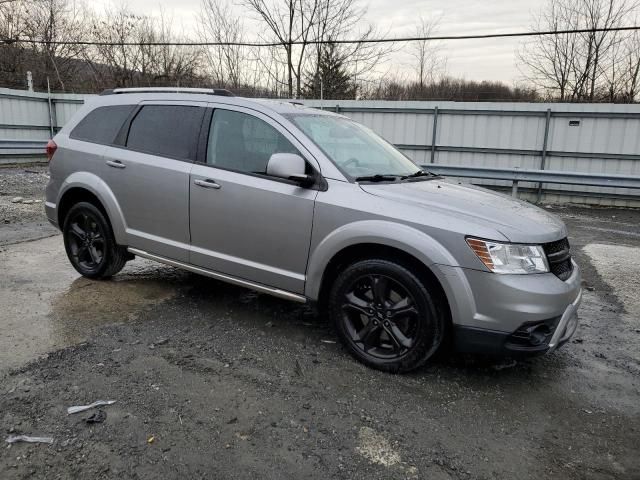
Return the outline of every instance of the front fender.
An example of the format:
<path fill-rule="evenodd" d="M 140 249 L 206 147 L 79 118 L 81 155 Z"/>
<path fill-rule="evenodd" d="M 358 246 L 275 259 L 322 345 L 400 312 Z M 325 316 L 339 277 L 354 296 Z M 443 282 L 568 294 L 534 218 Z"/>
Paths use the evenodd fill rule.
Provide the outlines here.
<path fill-rule="evenodd" d="M 396 248 L 410 254 L 429 268 L 441 284 L 448 302 L 453 323 L 458 324 L 472 318 L 475 310 L 475 301 L 468 281 L 458 263 L 445 247 L 432 237 L 410 226 L 382 220 L 367 220 L 348 224 L 337 229 L 323 239 L 313 251 L 310 256 L 305 287 L 305 297 L 318 301 L 324 271 L 332 258 L 345 248 L 359 244 L 378 244 Z"/>
<path fill-rule="evenodd" d="M 326 268 L 331 259 L 339 252 L 348 247 L 359 244 L 377 244 L 396 248 L 413 256 L 429 267 L 436 264 L 457 266 L 456 260 L 440 243 L 430 236 L 410 226 L 382 220 L 366 220 L 351 223 L 338 228 L 325 237 L 311 253 L 307 271 L 307 281 L 305 287 L 305 295 L 314 300 L 318 299 L 323 275 Z"/>
<path fill-rule="evenodd" d="M 81 188 L 87 190 L 97 197 L 105 209 L 112 227 L 116 243 L 123 245 L 127 245 L 126 232 L 126 225 L 122 211 L 113 193 L 107 184 L 99 177 L 92 173 L 80 171 L 72 173 L 62 183 L 58 196 L 56 204 L 59 207 L 66 192 L 73 188 Z"/>

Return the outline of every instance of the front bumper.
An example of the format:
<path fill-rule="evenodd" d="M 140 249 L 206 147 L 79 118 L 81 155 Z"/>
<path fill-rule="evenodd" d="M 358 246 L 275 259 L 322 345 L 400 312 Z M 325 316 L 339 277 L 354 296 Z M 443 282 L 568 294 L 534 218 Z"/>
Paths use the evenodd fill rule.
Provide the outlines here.
<path fill-rule="evenodd" d="M 579 306 L 582 300 L 582 290 L 580 290 L 578 295 L 574 302 L 568 306 L 560 320 L 560 321 L 554 332 L 551 340 L 549 343 L 549 352 L 551 352 L 563 345 L 572 337 L 576 330 L 578 325 L 578 314 L 577 314 Z"/>
<path fill-rule="evenodd" d="M 455 346 L 457 351 L 467 353 L 476 353 L 500 356 L 522 357 L 539 355 L 552 352 L 570 340 L 578 327 L 578 317 L 577 313 L 582 297 L 581 290 L 577 297 L 565 310 L 561 316 L 538 322 L 527 322 L 512 333 L 467 326 L 455 326 Z"/>
<path fill-rule="evenodd" d="M 500 275 L 472 270 L 463 270 L 468 287 L 466 295 L 460 295 L 460 288 L 457 293 L 458 306 L 465 306 L 452 312 L 454 325 L 454 341 L 457 351 L 500 355 L 519 356 L 537 355 L 553 351 L 568 341 L 575 332 L 578 324 L 577 311 L 582 298 L 580 268 L 574 263 L 573 274 L 564 282 L 552 274 L 528 275 Z M 464 316 L 455 316 L 463 310 Z"/>

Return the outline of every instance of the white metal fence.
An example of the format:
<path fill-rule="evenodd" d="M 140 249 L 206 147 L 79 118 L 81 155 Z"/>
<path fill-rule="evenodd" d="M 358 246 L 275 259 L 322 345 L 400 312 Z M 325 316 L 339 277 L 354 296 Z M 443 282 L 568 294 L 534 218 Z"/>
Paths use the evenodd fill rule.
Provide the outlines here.
<path fill-rule="evenodd" d="M 84 102 L 86 95 L 62 94 L 49 95 L 45 93 L 39 93 L 0 88 L 0 164 L 23 162 L 30 162 L 42 160 L 44 155 L 43 144 L 48 139 L 64 125 Z"/>
<path fill-rule="evenodd" d="M 640 105 L 487 103 L 359 101 L 303 101 L 307 105 L 339 112 L 368 126 L 400 148 L 417 163 L 467 166 L 471 167 L 536 169 L 573 172 L 640 176 Z M 551 185 L 543 185 L 541 200 L 548 202 L 565 202 L 623 206 L 640 206 L 640 198 L 637 191 L 619 188 Z M 521 196 L 536 200 L 538 196 L 538 183 L 521 183 Z M 511 186 L 503 181 L 473 179 L 473 183 L 498 186 Z"/>
<path fill-rule="evenodd" d="M 396 145 L 417 163 L 493 168 L 514 168 L 619 175 L 640 176 L 640 105 L 418 102 L 306 100 L 304 104 L 341 113 L 368 126 Z M 0 89 L 0 163 L 41 158 L 41 143 L 66 122 L 84 101 L 84 95 L 51 95 L 5 89 Z M 639 191 L 630 189 L 576 185 L 555 185 L 521 182 L 520 195 L 532 200 L 626 206 L 640 206 Z M 511 185 L 503 180 L 465 179 L 478 184 L 507 187 Z"/>

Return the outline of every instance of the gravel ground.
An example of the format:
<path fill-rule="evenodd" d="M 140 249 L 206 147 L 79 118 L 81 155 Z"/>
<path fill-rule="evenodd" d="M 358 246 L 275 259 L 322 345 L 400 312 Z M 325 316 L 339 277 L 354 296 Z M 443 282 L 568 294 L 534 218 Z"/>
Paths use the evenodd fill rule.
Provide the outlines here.
<path fill-rule="evenodd" d="M 48 180 L 48 167 L 39 165 L 24 167 L 0 167 L 0 227 L 2 231 L 0 238 L 0 245 L 14 243 L 27 239 L 40 238 L 51 235 L 57 231 L 47 221 L 44 211 L 44 190 Z"/>
<path fill-rule="evenodd" d="M 112 281 L 96 282 L 78 277 L 66 261 L 60 237 L 29 227 L 19 240 L 0 223 L 0 242 L 10 234 L 15 239 L 0 246 L 0 397 L 0 427 L 5 434 L 51 435 L 54 445 L 14 444 L 0 448 L 0 478 L 353 478 L 496 479 L 640 479 L 640 308 L 636 287 L 640 274 L 640 212 L 628 210 L 553 208 L 569 225 L 574 254 L 584 271 L 584 297 L 579 330 L 571 343 L 549 356 L 519 362 L 475 357 L 444 356 L 416 373 L 400 376 L 382 374 L 359 365 L 340 347 L 324 319 L 308 308 L 142 260 L 133 261 Z M 66 407 L 100 400 L 117 400 L 114 405 L 99 408 L 107 415 L 102 423 L 85 422 L 95 410 L 67 416 Z M 13 181 L 0 180 L 4 197 Z M 38 225 L 37 217 L 22 225 Z"/>

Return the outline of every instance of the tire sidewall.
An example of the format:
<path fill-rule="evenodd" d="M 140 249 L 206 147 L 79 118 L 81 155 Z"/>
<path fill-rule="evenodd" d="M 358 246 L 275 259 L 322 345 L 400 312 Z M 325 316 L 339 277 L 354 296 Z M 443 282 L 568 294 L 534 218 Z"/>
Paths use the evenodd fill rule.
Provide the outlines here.
<path fill-rule="evenodd" d="M 77 272 L 86 277 L 95 279 L 104 277 L 112 260 L 114 244 L 112 229 L 101 211 L 91 203 L 85 202 L 79 202 L 69 209 L 65 218 L 62 232 L 64 242 L 65 250 L 71 264 Z M 96 269 L 88 270 L 83 268 L 73 260 L 72 252 L 68 240 L 68 230 L 70 226 L 70 222 L 73 217 L 83 210 L 89 211 L 99 224 L 100 228 L 104 232 L 105 244 L 102 261 Z"/>
<path fill-rule="evenodd" d="M 340 340 L 347 349 L 356 359 L 373 368 L 392 373 L 398 373 L 412 370 L 421 366 L 437 351 L 443 340 L 445 328 L 444 321 L 434 297 L 421 279 L 405 266 L 386 260 L 371 259 L 357 262 L 347 267 L 336 279 L 331 289 L 327 309 L 332 323 Z M 401 357 L 390 359 L 378 358 L 368 354 L 355 345 L 345 327 L 343 316 L 343 299 L 348 288 L 360 277 L 368 274 L 386 276 L 401 284 L 413 298 L 420 313 L 415 345 Z"/>

